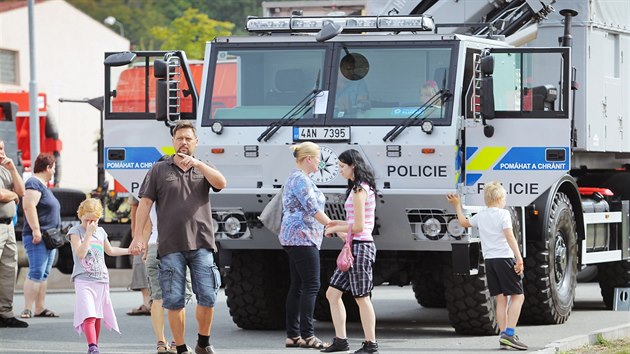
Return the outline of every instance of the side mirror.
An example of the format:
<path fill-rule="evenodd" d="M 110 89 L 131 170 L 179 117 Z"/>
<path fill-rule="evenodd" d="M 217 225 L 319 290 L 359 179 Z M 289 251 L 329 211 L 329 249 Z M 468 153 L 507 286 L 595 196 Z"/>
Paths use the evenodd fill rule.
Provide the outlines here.
<path fill-rule="evenodd" d="M 495 106 L 493 90 L 493 77 L 490 76 L 481 78 L 480 87 L 480 99 L 481 109 L 480 113 L 483 119 L 491 119 L 495 118 Z"/>
<path fill-rule="evenodd" d="M 482 75 L 480 82 L 480 113 L 484 130 L 484 134 L 488 139 L 494 135 L 494 126 L 487 124 L 486 120 L 495 118 L 495 107 L 494 96 L 493 79 L 492 75 L 494 70 L 494 58 L 490 55 L 480 58 L 480 71 Z"/>
<path fill-rule="evenodd" d="M 122 66 L 130 64 L 135 58 L 136 54 L 132 52 L 119 52 L 121 53 L 117 53 L 110 55 L 105 59 L 104 64 L 107 66 Z"/>
<path fill-rule="evenodd" d="M 490 55 L 486 55 L 480 59 L 480 70 L 483 76 L 489 76 L 493 75 L 494 67 L 494 57 Z"/>
<path fill-rule="evenodd" d="M 170 72 L 168 63 L 164 60 L 155 60 L 153 64 L 153 69 L 154 77 L 157 78 L 156 83 L 156 119 L 159 121 L 169 121 L 169 115 L 179 113 L 172 108 L 177 105 L 177 90 L 171 91 L 169 90 L 169 86 L 172 88 L 177 89 L 176 83 L 171 81 L 170 80 L 172 76 Z"/>
<path fill-rule="evenodd" d="M 179 111 L 177 110 L 178 104 L 177 87 L 177 83 L 168 81 L 163 79 L 158 79 L 156 82 L 156 120 L 161 121 L 178 120 L 168 117 L 171 116 L 179 115 Z M 169 86 L 173 89 L 174 90 L 169 90 Z"/>
<path fill-rule="evenodd" d="M 160 79 L 166 79 L 168 74 L 168 66 L 165 60 L 155 60 L 153 64 L 154 73 L 154 77 Z"/>

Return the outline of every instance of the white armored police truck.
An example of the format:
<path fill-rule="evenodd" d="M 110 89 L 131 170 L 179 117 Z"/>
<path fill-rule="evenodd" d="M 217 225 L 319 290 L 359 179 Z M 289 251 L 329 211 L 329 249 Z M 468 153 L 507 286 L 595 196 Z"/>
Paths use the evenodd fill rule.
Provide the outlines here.
<path fill-rule="evenodd" d="M 493 302 L 488 293 L 478 235 L 460 226 L 444 195 L 450 192 L 461 192 L 467 212 L 473 213 L 483 205 L 483 184 L 497 179 L 505 186 L 514 229 L 525 259 L 525 303 L 521 320 L 536 324 L 564 323 L 571 314 L 578 272 L 584 265 L 598 265 L 601 293 L 608 308 L 615 306 L 614 289 L 630 286 L 630 144 L 629 61 L 624 59 L 630 46 L 630 5 L 622 1 L 556 1 L 553 9 L 549 0 L 392 1 L 381 16 L 331 17 L 248 18 L 247 27 L 252 36 L 217 38 L 207 43 L 199 95 L 183 51 L 106 53 L 105 62 L 105 169 L 135 195 L 148 168 L 163 154 L 173 152 L 168 128 L 179 119 L 195 120 L 199 141 L 196 157 L 214 164 L 228 179 L 228 188 L 212 196 L 213 216 L 209 221 L 218 241 L 230 313 L 237 326 L 247 329 L 271 329 L 284 327 L 284 302 L 289 281 L 287 259 L 276 238 L 256 217 L 279 190 L 295 163 L 288 146 L 304 140 L 319 143 L 323 156 L 318 172 L 311 176 L 327 197 L 326 212 L 332 219 L 343 219 L 346 182 L 339 174 L 337 155 L 347 149 L 357 149 L 376 172 L 378 192 L 374 235 L 378 251 L 374 272 L 375 284 L 412 285 L 416 299 L 424 307 L 447 307 L 452 326 L 461 334 L 496 334 Z M 322 287 L 316 310 L 318 320 L 330 318 L 324 293 L 342 242 L 326 238 L 321 251 Z M 130 82 L 119 72 L 129 64 L 145 69 L 144 79 Z M 130 94 L 141 102 L 129 104 Z M 357 319 L 356 307 L 347 315 Z"/>

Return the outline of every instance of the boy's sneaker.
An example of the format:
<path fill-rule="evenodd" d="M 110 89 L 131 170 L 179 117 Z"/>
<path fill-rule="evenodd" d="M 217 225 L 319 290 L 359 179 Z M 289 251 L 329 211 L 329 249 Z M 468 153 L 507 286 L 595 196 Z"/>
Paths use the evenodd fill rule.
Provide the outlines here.
<path fill-rule="evenodd" d="M 509 336 L 506 334 L 502 334 L 500 338 L 500 344 L 502 344 L 515 349 L 522 350 L 527 350 L 528 346 L 521 342 L 520 341 L 517 335 Z"/>
<path fill-rule="evenodd" d="M 332 344 L 325 348 L 320 351 L 326 353 L 333 352 L 341 352 L 343 351 L 348 352 L 350 349 L 347 339 L 341 339 L 337 337 L 334 337 L 333 340 Z"/>
<path fill-rule="evenodd" d="M 358 350 L 354 352 L 355 354 L 360 353 L 358 354 L 371 353 L 378 353 L 378 344 L 375 342 L 368 341 L 364 341 L 363 343 L 362 341 L 362 347 Z"/>

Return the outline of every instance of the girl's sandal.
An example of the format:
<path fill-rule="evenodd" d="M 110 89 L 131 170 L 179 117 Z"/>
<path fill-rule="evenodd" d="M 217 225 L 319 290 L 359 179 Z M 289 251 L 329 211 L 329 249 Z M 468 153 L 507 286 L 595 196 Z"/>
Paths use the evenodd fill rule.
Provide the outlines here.
<path fill-rule="evenodd" d="M 33 315 L 31 311 L 31 310 L 26 309 L 20 314 L 20 318 L 31 318 Z"/>
<path fill-rule="evenodd" d="M 329 344 L 324 342 L 315 336 L 312 336 L 304 339 L 302 344 L 300 344 L 300 347 L 304 348 L 323 349 L 329 346 Z"/>
<path fill-rule="evenodd" d="M 290 348 L 301 347 L 305 342 L 299 335 L 298 337 L 290 338 L 286 338 L 285 343 L 285 347 Z"/>

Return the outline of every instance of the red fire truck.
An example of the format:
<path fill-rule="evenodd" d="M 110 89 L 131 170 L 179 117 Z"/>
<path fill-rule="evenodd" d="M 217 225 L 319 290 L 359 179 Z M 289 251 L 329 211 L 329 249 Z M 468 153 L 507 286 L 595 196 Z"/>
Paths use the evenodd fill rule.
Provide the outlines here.
<path fill-rule="evenodd" d="M 19 158 L 16 162 L 28 171 L 31 164 L 30 139 L 30 133 L 29 112 L 30 108 L 29 101 L 29 93 L 25 91 L 19 91 L 15 92 L 0 92 L 0 105 L 6 110 L 4 114 L 0 114 L 0 119 L 5 120 L 14 120 L 16 127 L 18 154 Z M 38 114 L 40 122 L 40 151 L 51 153 L 56 157 L 58 166 L 62 147 L 62 143 L 59 137 L 57 128 L 47 109 L 47 95 L 40 92 L 37 98 L 38 110 Z M 60 169 L 58 168 L 53 182 L 58 185 L 60 178 Z M 13 105 L 9 104 L 13 101 Z"/>

